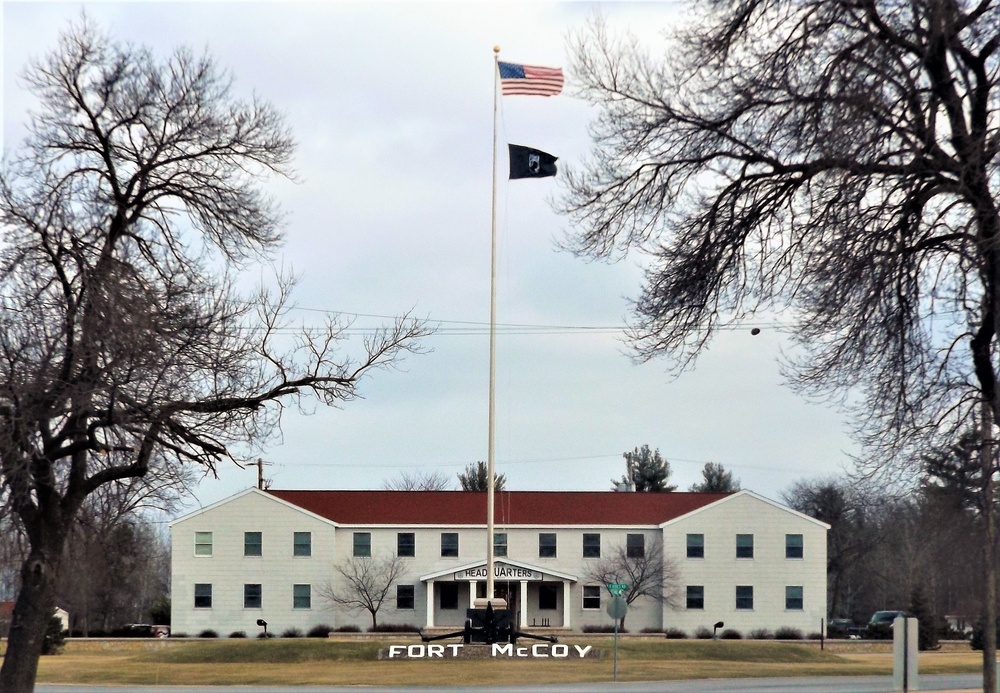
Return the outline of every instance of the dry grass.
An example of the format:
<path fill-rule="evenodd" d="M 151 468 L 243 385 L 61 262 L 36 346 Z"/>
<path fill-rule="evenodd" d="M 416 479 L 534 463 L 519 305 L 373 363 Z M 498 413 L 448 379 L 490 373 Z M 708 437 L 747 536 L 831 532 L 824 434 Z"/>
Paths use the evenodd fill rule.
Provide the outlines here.
<path fill-rule="evenodd" d="M 41 659 L 38 682 L 57 683 L 136 685 L 173 685 L 197 683 L 205 685 L 452 685 L 473 684 L 488 680 L 503 685 L 611 680 L 613 641 L 588 639 L 585 644 L 604 650 L 604 659 L 464 660 L 375 661 L 378 649 L 388 643 L 300 640 L 247 641 L 227 640 L 182 643 L 145 641 L 106 643 L 70 642 L 64 654 Z M 619 645 L 618 679 L 626 681 L 744 677 L 863 675 L 890 675 L 893 661 L 890 653 L 834 654 L 806 645 L 728 641 L 623 641 Z M 982 670 L 981 653 L 924 653 L 919 667 L 922 673 L 974 673 Z"/>

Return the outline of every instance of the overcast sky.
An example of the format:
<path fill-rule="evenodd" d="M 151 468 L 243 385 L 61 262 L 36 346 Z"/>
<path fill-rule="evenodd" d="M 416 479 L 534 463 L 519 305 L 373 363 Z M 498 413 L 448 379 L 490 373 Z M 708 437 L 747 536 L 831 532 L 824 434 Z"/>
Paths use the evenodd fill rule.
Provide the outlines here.
<path fill-rule="evenodd" d="M 268 187 L 288 215 L 286 243 L 275 263 L 301 274 L 295 318 L 316 324 L 326 311 L 358 316 L 354 325 L 366 328 L 410 309 L 440 329 L 424 343 L 428 353 L 408 357 L 398 371 L 378 372 L 362 384 L 363 399 L 309 415 L 286 411 L 283 440 L 268 449 L 266 475 L 277 489 L 366 489 L 404 472 L 442 472 L 453 478 L 469 464 L 487 457 L 488 347 L 494 44 L 505 61 L 569 68 L 567 36 L 600 10 L 613 28 L 634 30 L 658 55 L 667 53 L 658 33 L 676 23 L 683 6 L 676 2 L 582 3 L 536 1 L 499 3 L 371 2 L 241 2 L 3 3 L 3 146 L 9 151 L 21 138 L 31 100 L 16 79 L 29 58 L 54 47 L 57 35 L 84 11 L 117 38 L 149 45 L 162 56 L 181 44 L 210 52 L 234 77 L 236 92 L 258 94 L 283 111 L 297 140 L 297 182 L 275 181 Z M 613 265 L 584 261 L 556 248 L 568 224 L 549 204 L 563 192 L 559 178 L 509 181 L 500 181 L 496 461 L 511 490 L 603 490 L 624 472 L 623 452 L 648 443 L 672 463 L 673 481 L 686 491 L 707 461 L 722 463 L 748 488 L 775 499 L 795 481 L 841 473 L 854 449 L 841 415 L 832 407 L 807 402 L 782 385 L 777 358 L 791 343 L 765 318 L 761 335 L 750 336 L 751 322 L 720 334 L 692 371 L 673 380 L 664 361 L 635 364 L 625 354 L 621 332 L 640 287 L 642 258 L 635 255 Z M 567 90 L 559 97 L 504 97 L 498 141 L 539 148 L 559 157 L 559 167 L 578 167 L 588 153 L 591 109 L 574 95 L 573 74 L 567 70 Z M 213 502 L 254 484 L 257 470 L 225 466 L 197 487 L 195 505 Z M 549 329 L 511 330 L 507 325 L 528 325 Z"/>

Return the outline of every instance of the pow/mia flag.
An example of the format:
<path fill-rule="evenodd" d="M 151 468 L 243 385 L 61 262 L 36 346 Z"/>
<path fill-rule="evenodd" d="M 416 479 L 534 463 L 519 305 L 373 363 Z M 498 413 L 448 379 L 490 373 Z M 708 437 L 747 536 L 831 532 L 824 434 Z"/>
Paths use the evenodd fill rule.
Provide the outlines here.
<path fill-rule="evenodd" d="M 552 177 L 556 175 L 557 171 L 556 163 L 557 157 L 536 149 L 518 145 L 509 144 L 510 173 L 509 179 Z"/>

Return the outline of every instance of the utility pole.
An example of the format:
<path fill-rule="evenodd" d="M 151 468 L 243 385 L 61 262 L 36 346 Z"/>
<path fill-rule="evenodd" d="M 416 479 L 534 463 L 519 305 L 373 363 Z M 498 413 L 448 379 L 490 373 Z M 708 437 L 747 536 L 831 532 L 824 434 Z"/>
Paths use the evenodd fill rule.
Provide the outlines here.
<path fill-rule="evenodd" d="M 269 482 L 264 478 L 263 471 L 263 466 L 272 464 L 269 462 L 265 462 L 262 458 L 258 458 L 256 462 L 250 464 L 250 466 L 257 466 L 258 475 L 257 488 L 261 490 L 264 490 L 270 486 Z"/>

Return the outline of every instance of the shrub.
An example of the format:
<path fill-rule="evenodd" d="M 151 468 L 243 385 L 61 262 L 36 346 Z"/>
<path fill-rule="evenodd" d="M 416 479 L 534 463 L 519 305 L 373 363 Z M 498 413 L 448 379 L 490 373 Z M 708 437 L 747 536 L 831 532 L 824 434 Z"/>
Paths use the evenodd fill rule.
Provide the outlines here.
<path fill-rule="evenodd" d="M 343 625 L 335 629 L 335 632 L 350 633 L 358 633 L 362 631 L 358 626 L 354 625 Z"/>
<path fill-rule="evenodd" d="M 705 626 L 700 626 L 695 630 L 694 637 L 697 639 L 709 639 L 713 638 L 713 631 Z"/>
<path fill-rule="evenodd" d="M 411 632 L 419 632 L 419 628 L 417 626 L 410 624 L 379 624 L 379 625 L 368 628 L 368 632 L 406 633 Z"/>
<path fill-rule="evenodd" d="M 183 632 L 174 632 L 176 633 L 171 633 L 169 637 L 174 638 L 185 638 L 189 637 L 187 633 Z"/>
<path fill-rule="evenodd" d="M 274 638 L 274 634 L 272 633 L 266 632 L 262 632 L 257 635 L 257 639 L 269 639 Z"/>
<path fill-rule="evenodd" d="M 732 640 L 736 640 L 743 639 L 742 634 L 738 631 L 734 629 L 724 629 L 720 634 L 720 639 Z"/>
<path fill-rule="evenodd" d="M 331 626 L 323 624 L 320 624 L 312 627 L 307 633 L 307 637 L 314 638 L 326 638 L 332 630 Z"/>
<path fill-rule="evenodd" d="M 281 633 L 281 638 L 299 638 L 303 635 L 301 630 L 297 628 L 293 627 L 287 629 Z"/>
<path fill-rule="evenodd" d="M 615 633 L 615 625 L 602 624 L 600 625 L 586 625 L 582 627 L 582 632 L 587 633 Z M 618 633 L 628 633 L 627 629 L 619 628 Z"/>
<path fill-rule="evenodd" d="M 818 632 L 811 632 L 807 637 L 807 639 L 812 640 L 821 640 L 824 638 L 823 637 L 822 633 Z"/>
<path fill-rule="evenodd" d="M 218 638 L 218 633 L 211 629 L 202 630 L 198 635 L 199 638 Z"/>
<path fill-rule="evenodd" d="M 57 617 L 53 615 L 48 622 L 42 643 L 42 655 L 56 655 L 60 653 L 65 644 L 65 634 L 63 629 L 61 620 Z"/>
<path fill-rule="evenodd" d="M 650 627 L 643 627 L 640 632 L 643 633 L 662 633 L 664 632 L 662 628 Z"/>
<path fill-rule="evenodd" d="M 685 639 L 688 637 L 686 632 L 682 629 L 674 627 L 666 628 L 665 635 L 666 639 Z"/>
<path fill-rule="evenodd" d="M 978 623 L 974 628 L 970 640 L 971 649 L 975 650 L 982 651 L 984 647 L 984 638 L 985 632 L 982 624 Z M 997 641 L 1000 642 L 1000 624 L 997 627 Z"/>
<path fill-rule="evenodd" d="M 246 638 L 247 636 L 246 631 L 234 631 L 229 634 L 228 638 Z"/>
<path fill-rule="evenodd" d="M 780 627 L 775 632 L 774 638 L 781 640 L 802 640 L 804 636 L 801 630 L 793 627 Z"/>
<path fill-rule="evenodd" d="M 752 630 L 748 633 L 748 639 L 759 640 L 771 639 L 775 637 L 767 628 L 760 628 Z"/>

